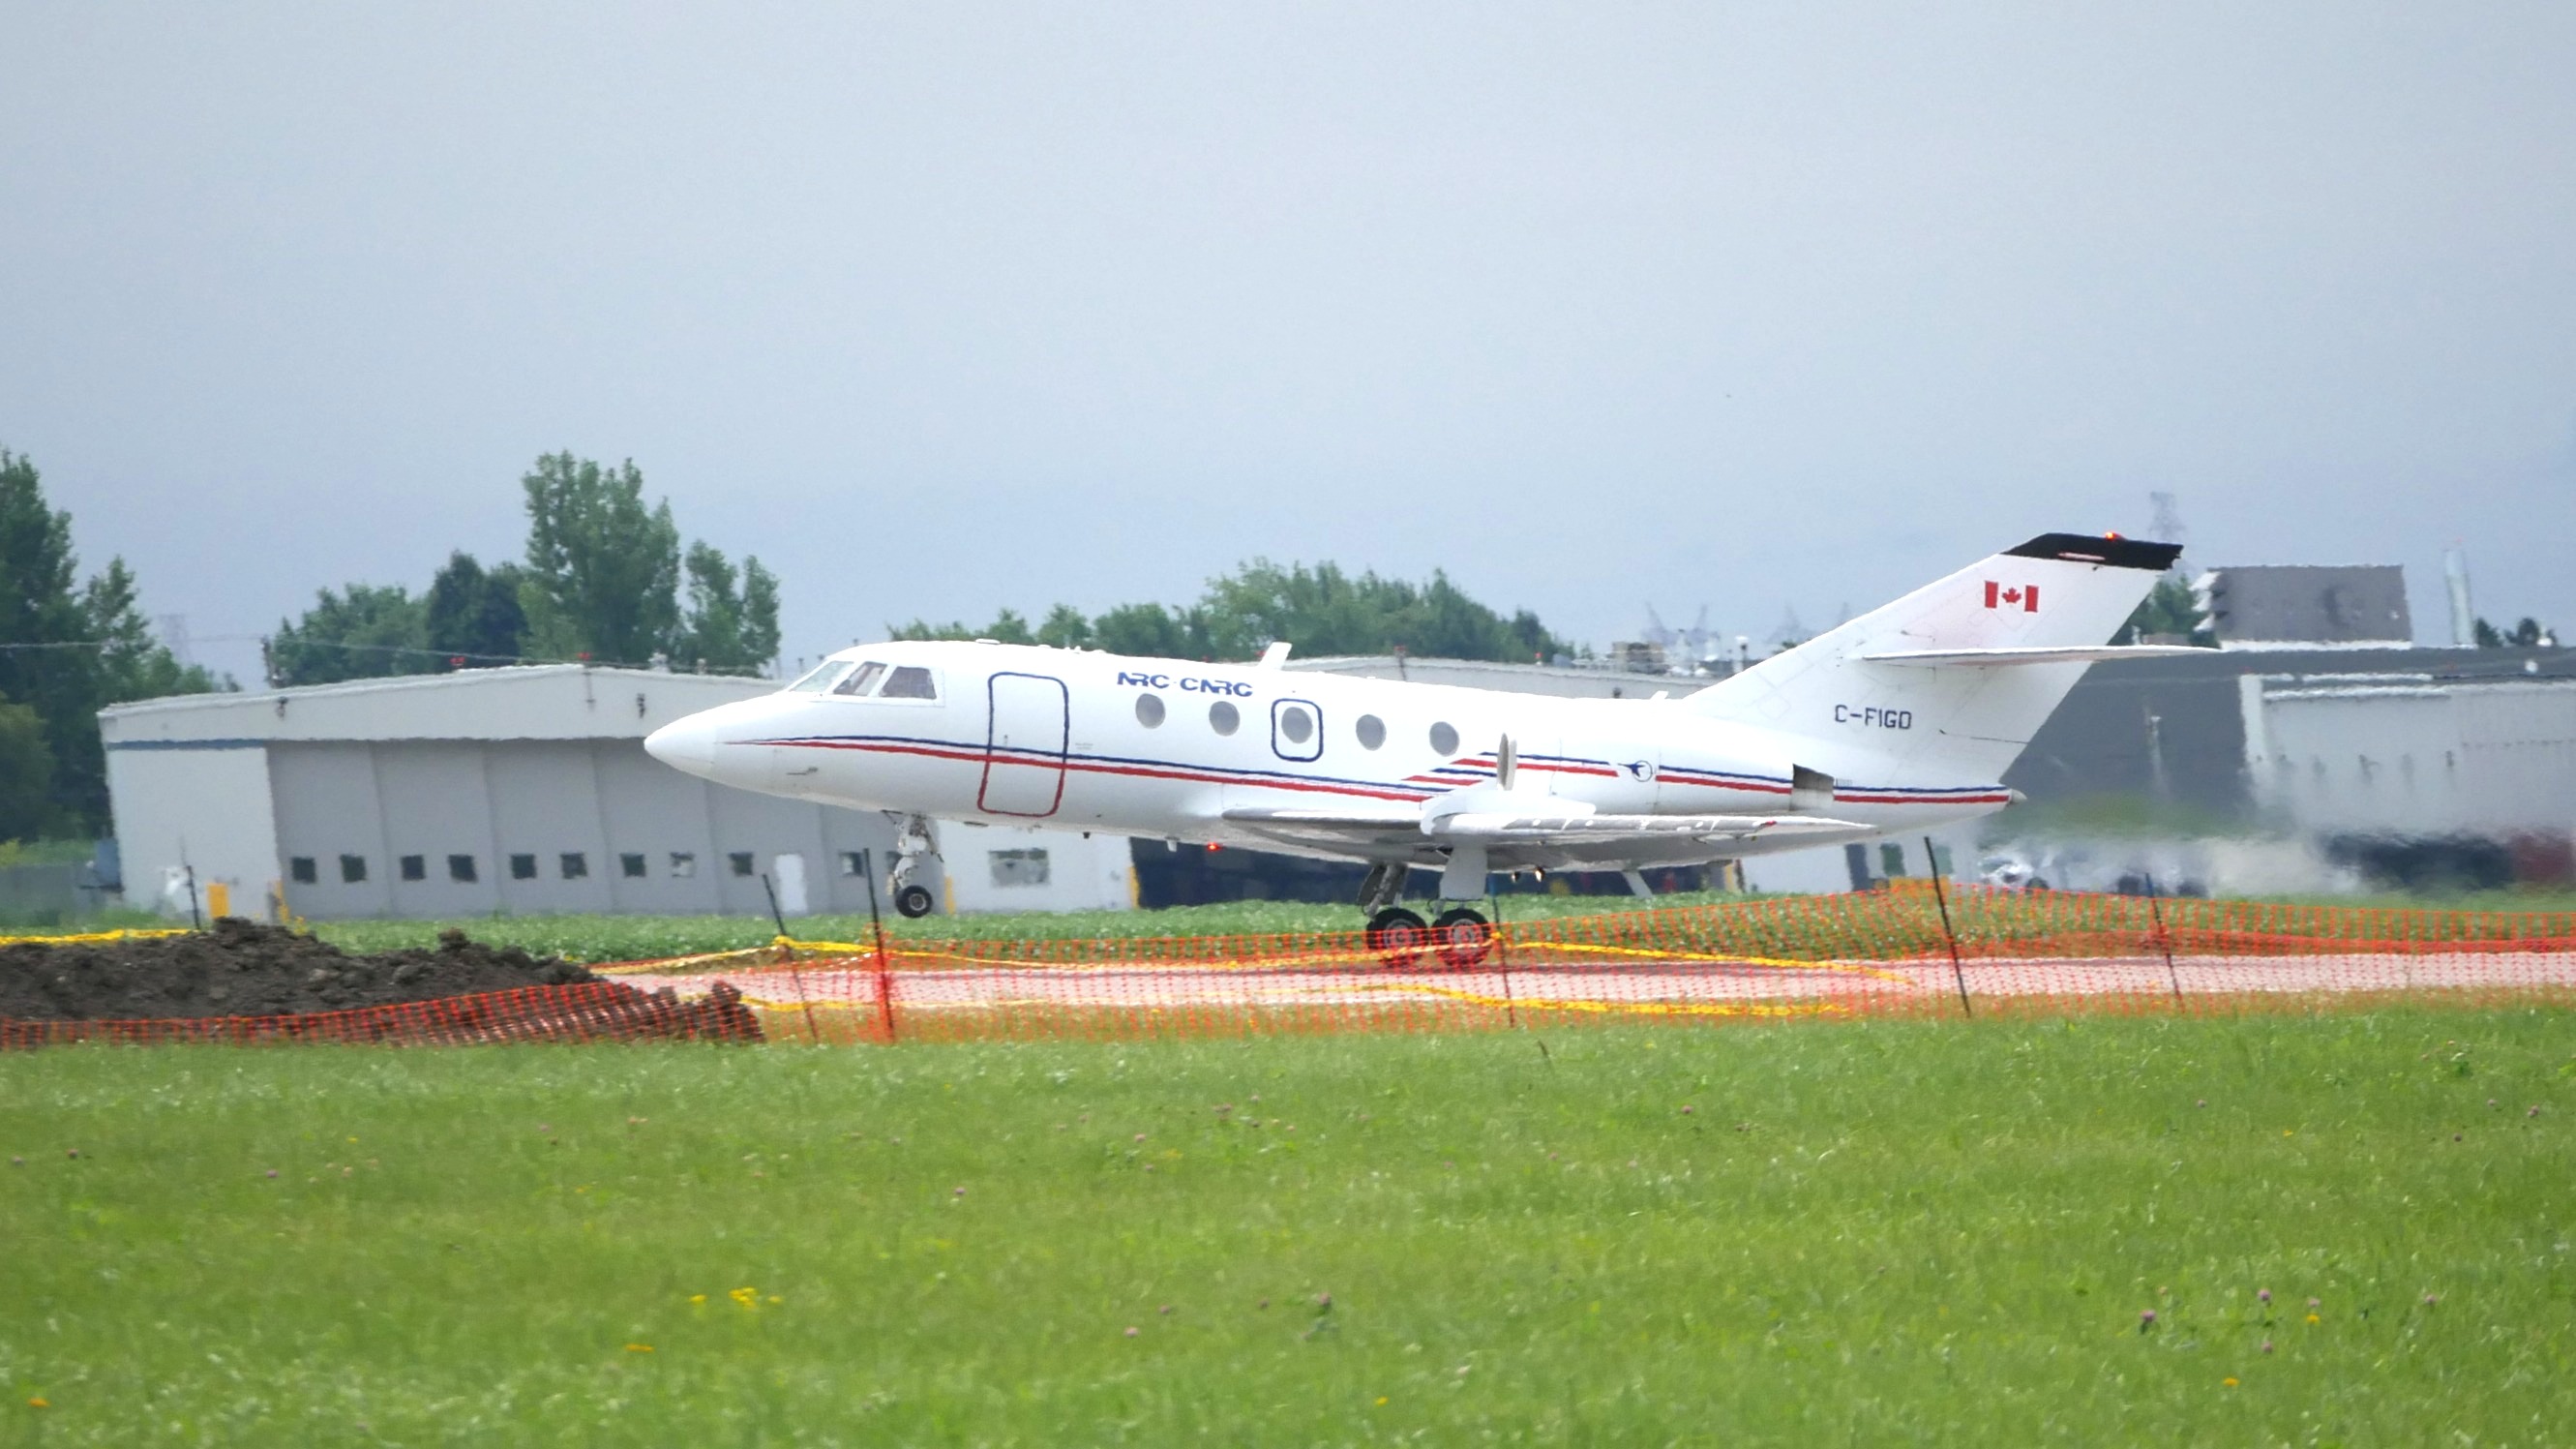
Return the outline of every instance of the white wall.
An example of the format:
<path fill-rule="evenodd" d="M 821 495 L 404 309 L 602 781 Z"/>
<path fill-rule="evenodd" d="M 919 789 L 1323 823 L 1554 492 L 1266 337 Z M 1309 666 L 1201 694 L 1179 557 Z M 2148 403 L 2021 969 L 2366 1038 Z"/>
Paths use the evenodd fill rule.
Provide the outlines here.
<path fill-rule="evenodd" d="M 211 742 L 205 747 L 110 749 L 106 762 L 128 903 L 147 908 L 157 905 L 166 869 L 192 863 L 201 886 L 220 881 L 228 887 L 234 914 L 265 915 L 267 894 L 280 870 L 267 753 L 257 742 Z"/>
<path fill-rule="evenodd" d="M 2537 830 L 2563 834 L 2576 827 L 2576 684 L 2559 681 L 2377 683 L 2267 679 L 2249 684 L 2248 766 L 2257 799 L 2309 830 L 2414 834 Z"/>
<path fill-rule="evenodd" d="M 1113 834 L 995 826 L 975 827 L 942 821 L 937 828 L 949 898 L 958 913 L 1051 910 L 1131 909 L 1135 900 L 1132 855 L 1129 837 Z M 1033 864 L 1026 852 L 1044 852 L 1045 883 L 1028 883 Z M 996 857 L 1019 852 L 1019 859 L 996 862 Z"/>

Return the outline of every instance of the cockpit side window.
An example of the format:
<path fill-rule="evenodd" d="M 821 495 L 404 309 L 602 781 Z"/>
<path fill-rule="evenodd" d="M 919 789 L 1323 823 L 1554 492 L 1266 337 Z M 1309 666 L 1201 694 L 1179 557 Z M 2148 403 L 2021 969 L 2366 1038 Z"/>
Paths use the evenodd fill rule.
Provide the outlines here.
<path fill-rule="evenodd" d="M 827 660 L 788 686 L 789 692 L 821 693 L 827 691 L 836 680 L 853 667 L 848 661 L 836 660 Z"/>
<path fill-rule="evenodd" d="M 885 675 L 886 665 L 877 661 L 866 661 L 831 691 L 834 695 L 850 697 L 864 696 L 873 692 L 878 682 Z"/>
<path fill-rule="evenodd" d="M 880 697 L 928 700 L 937 698 L 935 682 L 929 669 L 918 666 L 902 666 L 894 669 L 879 692 Z"/>

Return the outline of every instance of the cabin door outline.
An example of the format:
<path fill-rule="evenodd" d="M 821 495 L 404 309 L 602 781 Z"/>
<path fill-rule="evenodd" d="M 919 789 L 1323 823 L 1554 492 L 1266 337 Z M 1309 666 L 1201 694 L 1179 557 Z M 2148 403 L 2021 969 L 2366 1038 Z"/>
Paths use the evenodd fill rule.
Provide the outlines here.
<path fill-rule="evenodd" d="M 1061 805 L 1069 740 L 1069 695 L 1063 680 L 1054 677 L 1014 672 L 997 672 L 988 679 L 988 732 L 983 776 L 978 793 L 978 808 L 990 814 L 1038 818 L 1053 816 Z"/>

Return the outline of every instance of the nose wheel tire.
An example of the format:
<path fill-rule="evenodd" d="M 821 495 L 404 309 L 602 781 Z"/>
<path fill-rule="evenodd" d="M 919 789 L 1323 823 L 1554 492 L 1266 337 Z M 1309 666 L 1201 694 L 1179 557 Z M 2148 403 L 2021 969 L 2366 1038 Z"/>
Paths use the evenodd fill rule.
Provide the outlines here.
<path fill-rule="evenodd" d="M 1457 907 L 1438 916 L 1432 928 L 1441 958 L 1453 969 L 1465 969 L 1479 963 L 1493 948 L 1494 929 L 1478 911 Z"/>
<path fill-rule="evenodd" d="M 1372 916 L 1366 931 L 1366 941 L 1369 949 L 1388 967 L 1399 969 L 1412 965 L 1433 943 L 1433 930 L 1420 916 L 1404 908 L 1387 908 Z"/>
<path fill-rule="evenodd" d="M 921 918 L 931 913 L 935 905 L 934 897 L 926 888 L 918 885 L 906 885 L 894 893 L 894 904 L 899 914 L 907 918 Z"/>

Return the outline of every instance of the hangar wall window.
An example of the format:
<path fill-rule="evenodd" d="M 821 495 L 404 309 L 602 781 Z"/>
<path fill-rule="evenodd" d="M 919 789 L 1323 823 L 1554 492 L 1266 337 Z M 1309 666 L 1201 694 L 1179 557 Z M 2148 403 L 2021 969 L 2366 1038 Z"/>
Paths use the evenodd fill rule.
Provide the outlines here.
<path fill-rule="evenodd" d="M 1355 721 L 1354 732 L 1358 742 L 1364 749 L 1377 750 L 1383 746 L 1386 735 L 1385 723 L 1375 715 L 1362 715 Z"/>
<path fill-rule="evenodd" d="M 1146 728 L 1158 728 L 1166 719 L 1166 706 L 1158 695 L 1148 692 L 1138 695 L 1135 706 L 1136 719 Z"/>
<path fill-rule="evenodd" d="M 694 877 L 696 869 L 696 858 L 693 853 L 683 852 L 671 852 L 670 857 L 670 874 L 674 877 Z"/>
<path fill-rule="evenodd" d="M 339 856 L 340 877 L 343 883 L 364 883 L 368 878 L 368 866 L 365 856 L 345 853 Z"/>
<path fill-rule="evenodd" d="M 1429 742 L 1434 751 L 1444 756 L 1455 755 L 1459 745 L 1459 736 L 1457 730 L 1447 722 L 1439 722 L 1432 725 L 1429 732 Z"/>
<path fill-rule="evenodd" d="M 1217 701 L 1211 705 L 1209 712 L 1209 723 L 1214 732 L 1222 736 L 1232 736 L 1240 726 L 1240 716 L 1236 706 L 1226 701 Z"/>
<path fill-rule="evenodd" d="M 867 874 L 867 862 L 865 853 L 857 851 L 844 851 L 839 853 L 840 874 L 845 877 L 857 878 Z"/>
<path fill-rule="evenodd" d="M 1048 851 L 1043 848 L 997 850 L 989 853 L 992 884 L 997 887 L 1033 887 L 1047 885 L 1051 876 Z"/>
<path fill-rule="evenodd" d="M 621 873 L 624 878 L 644 878 L 647 872 L 646 857 L 643 853 L 623 853 L 619 856 Z"/>
<path fill-rule="evenodd" d="M 879 697 L 928 700 L 937 698 L 935 683 L 929 669 L 918 666 L 905 666 L 894 669 L 879 692 Z"/>
<path fill-rule="evenodd" d="M 853 697 L 863 696 L 871 692 L 884 674 L 885 666 L 880 662 L 870 661 L 861 665 L 847 678 L 833 688 L 832 694 Z"/>
<path fill-rule="evenodd" d="M 398 867 L 400 879 L 409 882 L 417 882 L 426 880 L 426 869 L 425 856 L 418 854 L 409 854 L 399 858 Z"/>
<path fill-rule="evenodd" d="M 475 883 L 478 878 L 476 858 L 469 854 L 450 854 L 447 858 L 448 875 L 452 882 L 465 883 Z"/>
<path fill-rule="evenodd" d="M 565 879 L 583 879 L 588 877 L 586 854 L 582 852 L 565 852 L 560 855 L 559 864 L 561 876 Z"/>
<path fill-rule="evenodd" d="M 728 855 L 729 866 L 732 874 L 737 877 L 749 877 L 755 874 L 755 853 L 747 852 L 733 852 Z"/>
<path fill-rule="evenodd" d="M 532 853 L 514 853 L 509 856 L 509 869 L 511 878 L 515 880 L 532 880 L 537 878 L 536 856 Z"/>
<path fill-rule="evenodd" d="M 311 884 L 318 882 L 318 874 L 315 857 L 298 856 L 290 858 L 289 871 L 291 880 L 299 884 Z"/>

